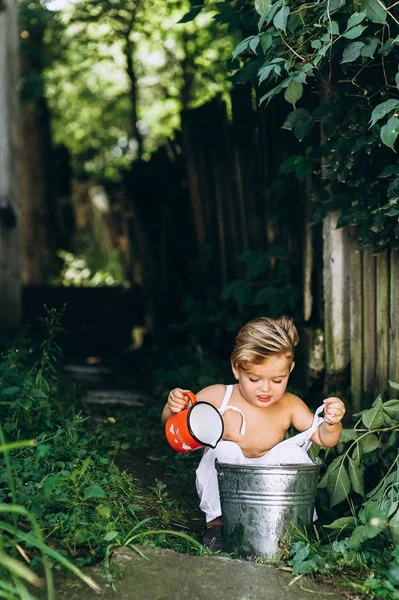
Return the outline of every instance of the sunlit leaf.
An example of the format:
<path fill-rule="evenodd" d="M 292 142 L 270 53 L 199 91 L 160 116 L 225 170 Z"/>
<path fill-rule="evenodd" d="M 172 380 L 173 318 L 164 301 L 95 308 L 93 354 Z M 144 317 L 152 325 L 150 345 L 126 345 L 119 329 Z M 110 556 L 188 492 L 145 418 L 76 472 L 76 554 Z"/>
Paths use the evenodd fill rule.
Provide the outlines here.
<path fill-rule="evenodd" d="M 396 511 L 396 512 L 390 520 L 389 523 L 389 529 L 392 539 L 395 548 L 399 547 L 399 510 Z"/>
<path fill-rule="evenodd" d="M 366 45 L 362 42 L 353 42 L 347 46 L 344 50 L 342 59 L 341 63 L 343 64 L 345 63 L 352 62 L 357 59 L 360 55 L 361 49 Z"/>
<path fill-rule="evenodd" d="M 379 120 L 393 111 L 398 110 L 399 106 L 399 100 L 394 99 L 390 99 L 376 106 L 372 112 L 371 119 L 371 127 Z M 399 385 L 398 388 L 399 390 Z"/>
<path fill-rule="evenodd" d="M 100 486 L 95 484 L 84 489 L 84 497 L 87 498 L 92 498 L 90 497 L 97 498 L 105 498 L 106 494 L 104 490 Z"/>
<path fill-rule="evenodd" d="M 362 416 L 362 420 L 364 424 L 368 429 L 372 430 L 380 428 L 384 425 L 384 413 L 381 400 L 380 400 L 378 405 L 373 408 L 369 409 L 364 412 Z"/>
<path fill-rule="evenodd" d="M 295 106 L 298 100 L 302 97 L 303 91 L 303 85 L 302 83 L 298 83 L 294 81 L 291 81 L 288 86 L 285 92 L 284 96 L 287 102 L 288 102 Z"/>
<path fill-rule="evenodd" d="M 390 148 L 395 151 L 394 145 L 399 134 L 399 118 L 393 115 L 388 121 L 382 128 L 381 131 L 380 136 L 383 143 Z"/>
<path fill-rule="evenodd" d="M 385 24 L 387 19 L 387 13 L 383 6 L 385 6 L 382 0 L 361 0 L 361 6 L 362 10 L 366 12 L 367 18 L 374 23 Z"/>
<path fill-rule="evenodd" d="M 361 452 L 365 454 L 373 451 L 379 447 L 379 442 L 377 437 L 375 434 L 371 434 L 361 438 L 359 441 L 359 446 L 361 450 Z"/>
<path fill-rule="evenodd" d="M 365 18 L 367 13 L 365 12 L 367 11 L 362 11 L 360 12 L 356 12 L 351 15 L 347 23 L 347 30 L 356 26 L 362 22 Z"/>
<path fill-rule="evenodd" d="M 354 517 L 343 517 L 337 519 L 330 524 L 328 525 L 324 525 L 325 528 L 330 529 L 344 530 L 345 529 L 354 529 L 356 526 L 358 522 L 356 518 Z"/>
<path fill-rule="evenodd" d="M 357 25 L 359 26 L 354 27 L 343 34 L 343 36 L 347 39 L 355 39 L 361 35 L 366 28 L 366 26 L 361 25 Z M 361 55 L 361 53 L 363 49 L 363 47 L 360 52 Z"/>
<path fill-rule="evenodd" d="M 364 497 L 364 469 L 362 469 L 359 463 L 354 460 L 350 457 L 348 457 L 348 462 L 349 460 L 348 466 L 350 481 L 352 485 L 353 490 L 360 495 Z"/>
<path fill-rule="evenodd" d="M 327 486 L 327 490 L 330 496 L 330 506 L 332 507 L 347 499 L 349 493 L 351 488 L 351 484 L 349 476 L 344 465 L 344 462 L 342 461 L 338 468 L 334 469 L 329 475 Z"/>
<path fill-rule="evenodd" d="M 281 30 L 285 33 L 286 33 L 286 29 L 288 17 L 290 12 L 290 8 L 287 6 L 283 5 L 281 9 L 277 12 L 273 20 L 273 23 L 276 28 Z"/>

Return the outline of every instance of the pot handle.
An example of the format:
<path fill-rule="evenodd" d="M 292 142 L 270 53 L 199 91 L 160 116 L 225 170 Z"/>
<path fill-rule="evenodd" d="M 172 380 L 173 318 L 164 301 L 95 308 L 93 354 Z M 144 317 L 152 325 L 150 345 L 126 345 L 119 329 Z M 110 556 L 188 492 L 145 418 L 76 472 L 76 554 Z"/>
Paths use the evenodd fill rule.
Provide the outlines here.
<path fill-rule="evenodd" d="M 192 405 L 194 405 L 197 401 L 197 399 L 195 395 L 192 391 L 185 391 L 184 390 L 183 395 L 188 397 Z"/>

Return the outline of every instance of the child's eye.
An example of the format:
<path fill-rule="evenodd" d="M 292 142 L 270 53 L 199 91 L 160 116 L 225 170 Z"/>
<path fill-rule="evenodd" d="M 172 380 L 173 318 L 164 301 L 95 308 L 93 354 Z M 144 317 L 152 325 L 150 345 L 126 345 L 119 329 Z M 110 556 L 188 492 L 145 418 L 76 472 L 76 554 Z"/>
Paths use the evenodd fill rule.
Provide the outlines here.
<path fill-rule="evenodd" d="M 273 383 L 278 384 L 282 383 L 282 380 L 273 380 Z"/>
<path fill-rule="evenodd" d="M 260 380 L 257 379 L 249 378 L 249 380 L 252 382 L 256 382 Z"/>

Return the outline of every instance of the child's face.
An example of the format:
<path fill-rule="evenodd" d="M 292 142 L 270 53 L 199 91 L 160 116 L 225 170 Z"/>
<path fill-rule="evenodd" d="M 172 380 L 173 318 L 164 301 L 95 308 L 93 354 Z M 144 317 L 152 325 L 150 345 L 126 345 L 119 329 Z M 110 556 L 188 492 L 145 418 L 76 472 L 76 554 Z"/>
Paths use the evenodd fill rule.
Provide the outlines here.
<path fill-rule="evenodd" d="M 264 362 L 258 365 L 253 365 L 249 370 L 237 369 L 233 367 L 233 373 L 238 380 L 240 389 L 243 396 L 247 402 L 254 406 L 261 407 L 267 407 L 276 402 L 282 397 L 285 392 L 289 376 L 295 364 L 281 354 L 277 356 L 265 359 Z"/>

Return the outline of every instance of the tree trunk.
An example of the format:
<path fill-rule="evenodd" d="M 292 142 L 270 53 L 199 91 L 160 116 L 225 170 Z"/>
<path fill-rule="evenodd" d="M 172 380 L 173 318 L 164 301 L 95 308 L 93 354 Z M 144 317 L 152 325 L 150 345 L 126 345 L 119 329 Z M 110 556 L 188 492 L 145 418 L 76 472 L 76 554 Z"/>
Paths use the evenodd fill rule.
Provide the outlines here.
<path fill-rule="evenodd" d="M 12 330 L 18 328 L 21 320 L 21 306 L 20 299 L 21 283 L 20 278 L 19 217 L 18 203 L 19 195 L 18 183 L 19 179 L 18 148 L 18 128 L 19 122 L 17 85 L 18 69 L 18 43 L 17 12 L 16 3 L 11 0 L 5 5 L 0 5 L 0 161 L 0 312 L 0 329 Z"/>

